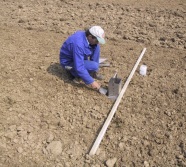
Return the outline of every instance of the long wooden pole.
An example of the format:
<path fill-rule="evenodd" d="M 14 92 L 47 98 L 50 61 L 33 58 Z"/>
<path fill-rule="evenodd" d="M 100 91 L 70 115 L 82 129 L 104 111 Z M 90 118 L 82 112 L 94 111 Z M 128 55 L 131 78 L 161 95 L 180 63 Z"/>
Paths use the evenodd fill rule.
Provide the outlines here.
<path fill-rule="evenodd" d="M 129 83 L 133 76 L 138 66 L 138 65 L 140 62 L 146 50 L 146 48 L 144 48 L 139 57 L 130 74 L 121 91 L 115 102 L 113 107 L 112 108 L 112 109 L 107 118 L 100 132 L 89 153 L 89 155 L 94 155 L 96 152 L 106 131 L 114 115 L 121 100 L 121 99 L 123 96 Z"/>

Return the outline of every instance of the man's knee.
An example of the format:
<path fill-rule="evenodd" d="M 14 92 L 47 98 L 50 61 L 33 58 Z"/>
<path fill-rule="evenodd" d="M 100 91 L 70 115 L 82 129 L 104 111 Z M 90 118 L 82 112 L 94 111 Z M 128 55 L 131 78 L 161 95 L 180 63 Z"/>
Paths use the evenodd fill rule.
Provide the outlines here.
<path fill-rule="evenodd" d="M 97 71 L 99 68 L 99 64 L 96 62 L 94 62 L 94 70 L 92 71 Z"/>
<path fill-rule="evenodd" d="M 99 64 L 97 62 L 91 61 L 86 61 L 85 64 L 85 68 L 89 71 L 97 71 L 99 68 Z"/>

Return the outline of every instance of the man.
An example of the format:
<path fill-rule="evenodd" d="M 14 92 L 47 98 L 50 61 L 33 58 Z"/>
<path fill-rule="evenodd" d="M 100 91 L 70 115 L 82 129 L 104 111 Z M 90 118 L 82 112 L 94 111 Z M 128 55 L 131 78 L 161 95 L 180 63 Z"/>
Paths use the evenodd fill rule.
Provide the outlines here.
<path fill-rule="evenodd" d="M 63 68 L 70 69 L 70 73 L 76 78 L 81 78 L 84 82 L 85 84 L 89 85 L 93 88 L 99 90 L 100 86 L 100 84 L 93 79 L 97 79 L 100 80 L 103 78 L 97 73 L 99 69 L 100 48 L 100 44 L 105 44 L 105 38 L 104 40 L 105 35 L 104 30 L 99 26 L 92 26 L 92 27 L 85 31 L 78 31 L 73 34 L 70 36 L 68 38 L 63 44 L 60 50 L 60 64 L 61 64 Z"/>

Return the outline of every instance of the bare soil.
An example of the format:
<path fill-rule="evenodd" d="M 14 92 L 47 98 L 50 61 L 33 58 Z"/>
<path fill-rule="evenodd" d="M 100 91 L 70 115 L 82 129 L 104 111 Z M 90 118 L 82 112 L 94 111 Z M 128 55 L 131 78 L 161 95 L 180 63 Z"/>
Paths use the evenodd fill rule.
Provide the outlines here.
<path fill-rule="evenodd" d="M 100 1 L 76 0 L 19 0 L 15 1 L 9 0 L 0 0 L 0 110 L 0 166 L 7 167 L 115 167 L 186 167 L 186 55 L 186 0 L 156 0 L 152 1 L 140 0 L 107 0 Z M 122 99 L 107 131 L 95 155 L 91 157 L 88 153 L 115 102 L 82 84 L 74 84 L 69 76 L 59 65 L 59 49 L 66 38 L 75 31 L 98 24 L 105 30 L 107 43 L 101 46 L 101 56 L 107 58 L 112 66 L 100 68 L 100 72 L 106 77 L 100 83 L 107 88 L 109 80 L 117 69 L 118 75 L 124 84 L 143 48 L 148 48 L 139 66 L 144 63 L 148 66 L 146 77 L 139 75 L 139 67 L 135 73 Z"/>

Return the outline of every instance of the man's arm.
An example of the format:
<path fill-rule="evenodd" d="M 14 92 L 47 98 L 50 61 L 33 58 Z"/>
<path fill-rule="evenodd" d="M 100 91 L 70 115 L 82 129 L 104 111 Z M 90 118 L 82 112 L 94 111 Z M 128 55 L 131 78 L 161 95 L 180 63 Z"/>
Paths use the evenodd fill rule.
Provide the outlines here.
<path fill-rule="evenodd" d="M 94 81 L 94 79 L 92 78 L 87 70 L 84 65 L 84 53 L 82 48 L 75 44 L 73 46 L 73 55 L 74 65 L 74 69 L 81 78 L 85 83 L 86 84 L 88 85 L 93 83 Z"/>
<path fill-rule="evenodd" d="M 100 51 L 100 45 L 98 44 L 95 49 L 94 53 L 90 56 L 90 60 L 94 61 L 98 63 L 99 63 Z"/>

